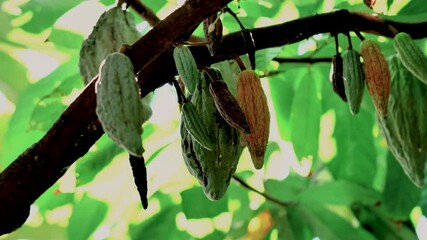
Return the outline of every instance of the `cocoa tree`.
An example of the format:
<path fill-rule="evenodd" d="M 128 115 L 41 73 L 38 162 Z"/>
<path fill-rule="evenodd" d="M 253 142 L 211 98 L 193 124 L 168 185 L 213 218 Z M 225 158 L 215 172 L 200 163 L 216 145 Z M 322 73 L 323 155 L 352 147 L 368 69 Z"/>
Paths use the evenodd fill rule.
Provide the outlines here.
<path fill-rule="evenodd" d="M 278 132 L 281 140 L 293 141 L 295 154 L 298 159 L 306 159 L 312 157 L 310 174 L 304 176 L 290 175 L 285 180 L 273 179 L 264 181 L 265 192 L 261 192 L 244 182 L 254 176 L 248 171 L 238 172 L 234 179 L 237 184 L 232 185 L 227 198 L 218 202 L 205 202 L 198 189 L 194 191 L 191 187 L 181 193 L 182 204 L 177 204 L 160 191 L 150 197 L 166 207 L 159 214 L 160 219 L 174 218 L 182 210 L 188 219 L 194 218 L 213 217 L 230 209 L 225 205 L 244 190 L 244 197 L 236 199 L 249 206 L 249 194 L 242 186 L 260 194 L 265 200 L 255 213 L 238 214 L 239 210 L 235 210 L 233 221 L 243 221 L 243 227 L 230 228 L 230 236 L 240 237 L 246 234 L 273 234 L 272 230 L 278 231 L 281 237 L 300 239 L 311 238 L 318 236 L 336 240 L 351 233 L 358 239 L 374 239 L 382 234 L 396 238 L 409 239 L 416 237 L 408 215 L 415 206 L 421 205 L 425 211 L 425 199 L 420 196 L 421 192 L 410 182 L 386 147 L 374 145 L 381 143 L 381 135 L 372 135 L 375 124 L 375 109 L 366 96 L 358 117 L 352 118 L 347 106 L 335 96 L 327 97 L 332 91 L 326 77 L 335 48 L 331 35 L 354 33 L 350 42 L 356 42 L 361 34 L 367 38 L 386 37 L 384 46 L 390 43 L 397 32 L 407 32 L 414 39 L 426 38 L 424 31 L 427 22 L 404 22 L 399 19 L 371 14 L 367 8 L 365 12 L 342 10 L 308 15 L 297 19 L 263 27 L 249 27 L 245 30 L 237 30 L 225 35 L 216 53 L 212 56 L 205 45 L 189 46 L 200 68 L 224 61 L 234 59 L 236 55 L 247 55 L 270 62 L 274 61 L 284 66 L 275 69 L 266 65 L 257 65 L 257 69 L 269 80 L 270 94 L 274 101 L 272 108 L 280 125 Z M 96 102 L 95 87 L 97 76 L 85 87 L 79 86 L 82 91 L 63 111 L 52 125 L 34 137 L 34 143 L 8 164 L 0 174 L 0 234 L 10 233 L 23 225 L 29 215 L 31 205 L 42 206 L 56 197 L 59 202 L 43 208 L 51 210 L 71 202 L 73 209 L 68 230 L 71 237 L 79 229 L 76 223 L 83 219 L 85 210 L 91 209 L 96 212 L 87 212 L 93 221 L 79 236 L 90 237 L 107 214 L 106 204 L 84 194 L 51 192 L 59 188 L 56 183 L 76 161 L 86 161 L 91 157 L 96 160 L 96 154 L 89 149 L 98 141 L 100 159 L 109 159 L 98 171 L 108 165 L 122 151 L 103 138 L 103 131 L 95 113 Z M 245 10 L 245 2 L 235 3 L 228 1 L 187 1 L 161 21 L 138 1 L 127 1 L 133 11 L 138 12 L 154 27 L 123 52 L 131 59 L 137 74 L 142 97 L 165 87 L 174 80 L 176 72 L 172 51 L 176 44 L 186 40 L 191 36 L 202 21 L 230 4 L 240 5 Z M 321 116 L 326 118 L 332 108 L 335 112 L 335 122 L 336 156 L 324 162 L 319 155 L 319 127 Z M 272 52 L 270 57 L 267 50 L 277 47 L 285 48 L 304 42 L 308 39 L 324 44 L 325 52 L 320 45 L 303 57 L 296 57 L 296 52 L 282 54 L 288 58 L 279 58 L 281 51 Z M 348 222 L 340 220 L 336 212 L 326 208 L 330 204 L 343 208 L 350 218 L 360 223 L 359 227 L 352 227 Z M 141 219 L 139 225 L 128 224 L 132 236 L 136 238 L 155 225 Z M 266 159 L 285 149 L 281 141 L 270 141 Z M 391 199 L 396 182 L 400 183 L 409 200 Z M 261 230 L 240 232 L 249 226 L 251 219 L 258 219 L 265 224 Z M 159 148 L 146 160 L 147 165 L 171 143 Z M 58 88 L 51 88 L 49 92 L 38 96 L 41 102 L 52 96 Z M 288 62 L 303 65 L 294 73 L 286 67 Z M 191 210 L 191 204 L 199 204 L 214 211 Z M 308 105 L 307 120 L 303 122 L 304 102 L 318 104 Z M 95 178 L 97 166 L 92 166 L 89 183 Z M 122 211 L 126 206 L 113 205 L 109 207 Z M 226 236 L 224 232 L 215 230 L 211 235 Z M 413 1 L 409 6 L 424 6 L 420 1 Z M 324 180 L 320 176 L 327 172 L 332 180 Z M 169 161 L 182 161 L 179 153 L 175 156 Z M 174 236 L 189 236 L 177 229 Z M 325 223 L 330 221 L 337 224 L 323 229 Z M 71 78 L 76 79 L 77 66 L 75 64 Z M 387 166 L 387 170 L 379 170 L 377 163 Z M 363 125 L 359 133 L 350 128 Z M 52 78 L 65 78 L 59 74 L 51 73 Z M 254 45 L 248 44 L 248 36 L 244 33 L 249 33 Z M 295 84 L 281 78 L 295 78 Z M 326 37 L 315 40 L 319 33 Z M 54 42 L 55 32 L 48 39 Z M 86 171 L 82 168 L 76 172 L 82 174 Z M 358 165 L 361 158 L 366 163 Z M 286 124 L 290 124 L 292 130 L 287 129 Z M 145 134 L 151 130 L 145 127 Z M 392 55 L 390 48 L 386 54 Z M 58 72 L 64 73 L 67 69 Z"/>

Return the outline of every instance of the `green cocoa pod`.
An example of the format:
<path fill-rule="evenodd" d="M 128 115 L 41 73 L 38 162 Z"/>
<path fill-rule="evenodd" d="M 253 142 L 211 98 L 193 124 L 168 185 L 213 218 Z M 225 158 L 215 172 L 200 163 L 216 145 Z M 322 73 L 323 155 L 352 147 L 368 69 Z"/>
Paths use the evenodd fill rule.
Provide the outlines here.
<path fill-rule="evenodd" d="M 118 51 L 123 44 L 132 44 L 139 39 L 140 35 L 136 28 L 133 16 L 128 12 L 123 10 L 119 7 L 116 6 L 103 13 L 98 20 L 88 38 L 83 41 L 80 51 L 79 65 L 79 69 L 85 85 L 91 81 L 98 73 L 100 64 L 105 57 L 109 54 Z"/>
<path fill-rule="evenodd" d="M 177 71 L 179 75 L 184 82 L 185 86 L 191 94 L 193 93 L 199 80 L 200 74 L 198 70 L 196 62 L 190 50 L 187 46 L 180 46 L 174 48 L 173 55 L 174 60 Z"/>
<path fill-rule="evenodd" d="M 207 129 L 200 120 L 201 113 L 199 112 L 194 104 L 190 102 L 187 102 L 183 104 L 181 109 L 182 119 L 186 128 L 194 140 L 209 151 L 213 150 L 215 146 Z"/>
<path fill-rule="evenodd" d="M 349 49 L 344 52 L 343 57 L 343 74 L 345 93 L 346 97 L 348 101 L 351 114 L 355 115 L 359 112 L 361 103 L 363 98 L 365 81 L 364 77 L 364 73 L 363 66 L 360 60 L 360 55 L 355 49 Z"/>
<path fill-rule="evenodd" d="M 132 61 L 126 55 L 119 53 L 112 53 L 101 63 L 98 80 L 96 84 L 96 97 L 97 104 L 96 109 L 96 113 L 104 131 L 114 142 L 125 149 L 131 154 L 135 156 L 141 157 L 144 151 L 141 138 L 143 122 L 148 119 L 147 112 L 151 114 L 151 111 L 144 110 L 144 105 L 139 94 L 139 88 L 135 78 Z"/>
<path fill-rule="evenodd" d="M 416 45 L 410 35 L 404 32 L 399 32 L 401 33 L 396 34 L 393 39 L 394 47 L 400 60 L 405 67 L 415 76 L 421 81 L 427 85 L 427 58 L 424 54 L 420 47 Z"/>
<path fill-rule="evenodd" d="M 199 121 L 205 128 L 208 132 L 215 146 L 211 152 L 197 142 L 186 129 L 184 125 L 184 121 L 181 121 L 181 142 L 183 157 L 189 172 L 198 179 L 206 196 L 212 200 L 218 200 L 223 197 L 229 185 L 230 180 L 236 169 L 243 147 L 240 143 L 240 135 L 238 131 L 227 124 L 220 115 L 215 106 L 214 100 L 209 91 L 209 86 L 212 80 L 204 70 L 202 76 L 191 98 L 191 102 L 195 105 L 200 114 Z M 215 70 L 215 75 L 220 75 L 220 72 Z"/>
<path fill-rule="evenodd" d="M 391 152 L 399 162 L 407 176 L 418 186 L 422 186 L 424 179 L 424 170 L 427 159 L 427 134 L 426 130 L 427 114 L 427 86 L 421 82 L 410 72 L 404 66 L 399 57 L 393 56 L 388 59 L 391 76 L 391 86 L 390 95 L 388 103 L 388 113 L 387 118 L 377 117 L 378 124 Z"/>

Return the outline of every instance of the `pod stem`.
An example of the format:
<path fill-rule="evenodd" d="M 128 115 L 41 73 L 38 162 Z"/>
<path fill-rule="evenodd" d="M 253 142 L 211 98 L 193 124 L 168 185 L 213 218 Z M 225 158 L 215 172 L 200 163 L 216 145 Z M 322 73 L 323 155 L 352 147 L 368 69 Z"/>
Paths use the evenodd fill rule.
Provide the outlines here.
<path fill-rule="evenodd" d="M 239 55 L 235 54 L 233 54 L 233 57 L 234 59 L 238 65 L 241 71 L 247 70 L 246 69 L 246 67 L 244 63 L 240 57 Z"/>
<path fill-rule="evenodd" d="M 355 30 L 354 31 L 357 36 L 358 36 L 361 41 L 363 41 L 365 38 L 359 31 Z"/>
<path fill-rule="evenodd" d="M 177 95 L 178 103 L 181 104 L 188 101 L 179 84 L 177 80 L 173 80 L 172 82 L 171 80 L 171 83 L 175 88 Z"/>
<path fill-rule="evenodd" d="M 349 32 L 346 33 L 348 44 L 348 49 L 351 49 L 349 50 L 353 49 L 352 43 L 351 39 L 350 34 Z"/>
<path fill-rule="evenodd" d="M 337 57 L 339 54 L 340 56 L 339 47 L 339 43 L 338 34 L 337 33 L 333 34 L 333 35 L 335 42 L 335 47 Z"/>
<path fill-rule="evenodd" d="M 239 25 L 241 29 L 241 34 L 243 38 L 246 50 L 247 50 L 248 55 L 251 65 L 251 67 L 254 71 L 256 67 L 255 52 L 255 42 L 250 31 L 244 27 L 240 20 L 239 20 L 237 16 L 229 7 L 224 7 L 224 11 L 230 14 L 236 21 Z"/>

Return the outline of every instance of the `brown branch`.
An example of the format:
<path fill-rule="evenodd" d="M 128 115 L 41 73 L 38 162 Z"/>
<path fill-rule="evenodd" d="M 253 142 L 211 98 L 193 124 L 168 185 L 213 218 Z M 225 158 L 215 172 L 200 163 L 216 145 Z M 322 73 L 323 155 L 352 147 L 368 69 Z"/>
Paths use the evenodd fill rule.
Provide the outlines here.
<path fill-rule="evenodd" d="M 95 77 L 82 93 L 67 109 L 42 139 L 24 152 L 0 174 L 0 235 L 11 232 L 22 225 L 28 216 L 30 206 L 38 197 L 58 180 L 65 172 L 69 166 L 86 153 L 93 144 L 102 136 L 103 132 L 95 113 Z M 205 1 L 189 0 L 165 19 L 157 24 L 154 28 L 134 44 L 127 53 L 133 61 L 135 69 L 144 69 L 140 72 L 150 77 L 148 69 L 143 67 L 153 64 L 160 55 L 172 47 L 174 42 L 184 39 L 208 16 L 219 10 L 232 0 L 217 0 Z"/>
<path fill-rule="evenodd" d="M 103 132 L 95 113 L 95 96 L 94 89 L 96 76 L 79 96 L 66 110 L 43 138 L 24 152 L 0 174 L 0 235 L 11 232 L 23 224 L 28 216 L 30 205 L 65 173 L 69 166 L 86 153 L 93 144 L 102 136 Z M 185 4 L 159 23 L 136 43 L 127 50 L 126 54 L 131 58 L 138 73 L 138 78 L 143 96 L 172 80 L 176 72 L 172 56 L 173 43 L 186 39 L 200 23 L 205 18 L 218 11 L 232 0 L 212 0 L 208 1 L 192 0 L 187 0 Z M 390 37 L 395 36 L 388 25 L 398 30 L 407 32 L 415 38 L 427 37 L 427 22 L 410 24 L 406 23 L 399 23 L 360 13 L 350 13 L 346 11 L 338 11 L 304 18 L 277 25 L 256 29 L 250 29 L 255 42 L 256 50 L 285 45 L 300 41 L 318 33 L 343 32 L 355 30 Z M 245 54 L 244 40 L 241 33 L 237 32 L 224 36 L 221 47 L 212 59 L 206 47 L 192 45 L 191 49 L 199 65 L 204 66 L 227 59 L 232 59 L 234 54 L 240 55 Z"/>
<path fill-rule="evenodd" d="M 267 200 L 274 203 L 278 204 L 280 206 L 285 208 L 290 206 L 294 204 L 295 203 L 288 202 L 284 202 L 277 199 L 267 194 L 268 193 L 261 192 L 248 184 L 242 179 L 236 175 L 232 175 L 234 176 L 232 178 L 244 187 L 262 196 Z"/>

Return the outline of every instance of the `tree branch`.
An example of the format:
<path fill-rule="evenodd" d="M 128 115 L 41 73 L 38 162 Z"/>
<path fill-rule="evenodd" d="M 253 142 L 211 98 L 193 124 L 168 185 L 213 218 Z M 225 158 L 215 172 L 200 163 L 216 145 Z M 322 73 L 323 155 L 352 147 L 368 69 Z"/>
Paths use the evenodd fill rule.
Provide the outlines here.
<path fill-rule="evenodd" d="M 96 76 L 79 96 L 66 110 L 43 138 L 24 152 L 0 174 L 0 235 L 11 232 L 22 225 L 28 216 L 30 205 L 65 173 L 69 166 L 86 153 L 89 149 L 103 134 L 101 126 L 97 119 L 95 112 L 96 99 L 94 89 Z M 213 0 L 209 1 L 187 0 L 185 4 L 159 23 L 125 52 L 131 59 L 138 74 L 138 79 L 143 96 L 172 80 L 176 73 L 175 67 L 172 56 L 173 43 L 187 38 L 200 23 L 205 18 L 218 11 L 232 0 Z M 363 13 L 352 13 L 343 10 L 303 18 L 277 25 L 250 30 L 255 43 L 255 50 L 285 45 L 297 42 L 319 33 L 340 32 L 346 32 L 354 30 L 390 37 L 394 35 L 389 26 L 390 24 L 399 31 L 406 31 L 415 38 L 422 38 L 427 36 L 427 22 L 410 24 L 394 22 Z M 239 31 L 225 36 L 216 56 L 211 57 L 206 47 L 192 45 L 191 49 L 200 67 L 219 61 L 233 58 L 233 54 L 245 54 L 247 50 L 244 45 L 244 39 Z"/>

